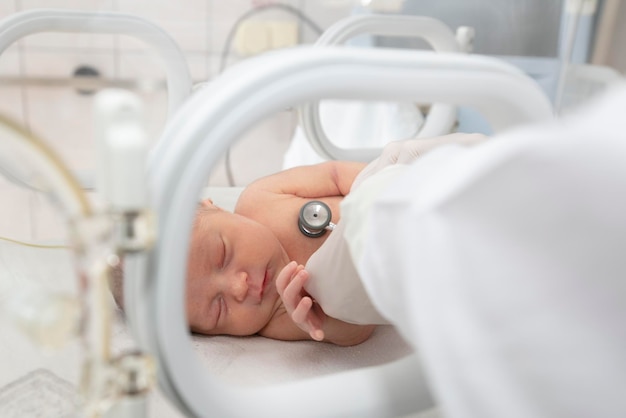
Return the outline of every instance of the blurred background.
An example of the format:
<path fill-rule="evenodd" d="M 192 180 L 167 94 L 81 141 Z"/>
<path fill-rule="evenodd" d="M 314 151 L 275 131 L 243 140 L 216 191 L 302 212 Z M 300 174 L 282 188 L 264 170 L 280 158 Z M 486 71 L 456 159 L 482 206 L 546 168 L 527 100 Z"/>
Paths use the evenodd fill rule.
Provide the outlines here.
<path fill-rule="evenodd" d="M 563 100 L 572 102 L 589 95 L 595 84 L 589 82 L 626 71 L 626 54 L 620 46 L 626 42 L 626 6 L 621 1 L 499 0 L 432 1 L 408 0 L 307 0 L 275 1 L 228 0 L 3 0 L 0 4 L 0 20 L 15 13 L 40 8 L 125 12 L 150 20 L 168 32 L 184 51 L 195 84 L 210 82 L 225 68 L 254 55 L 274 49 L 314 43 L 321 32 L 338 20 L 353 14 L 372 13 L 426 15 L 440 18 L 454 30 L 460 25 L 473 26 L 476 32 L 473 52 L 502 57 L 518 65 L 537 80 L 553 98 L 559 72 L 559 62 L 566 53 L 584 81 L 570 85 Z M 135 39 L 121 35 L 42 33 L 28 36 L 10 46 L 0 57 L 0 112 L 10 116 L 48 142 L 75 173 L 88 172 L 94 167 L 92 108 L 93 92 L 106 85 L 130 88 L 145 100 L 146 125 L 153 141 L 157 140 L 166 120 L 167 100 L 163 67 L 151 49 Z M 259 177 L 282 169 L 284 154 L 296 130 L 297 118 L 292 109 L 286 109 L 252 128 L 231 150 L 230 162 L 234 184 L 242 186 Z M 1 206 L 0 211 L 0 235 L 25 240 L 55 240 L 64 228 L 42 195 L 16 186 L 0 177 Z M 419 41 L 377 38 L 361 41 L 370 46 L 423 48 Z M 223 160 L 209 179 L 209 185 L 224 186 L 229 185 Z M 574 47 L 566 51 L 567 28 L 575 27 Z M 86 78 L 94 81 L 93 87 L 87 88 L 77 82 Z M 575 22 L 571 22 L 572 10 L 578 11 Z"/>

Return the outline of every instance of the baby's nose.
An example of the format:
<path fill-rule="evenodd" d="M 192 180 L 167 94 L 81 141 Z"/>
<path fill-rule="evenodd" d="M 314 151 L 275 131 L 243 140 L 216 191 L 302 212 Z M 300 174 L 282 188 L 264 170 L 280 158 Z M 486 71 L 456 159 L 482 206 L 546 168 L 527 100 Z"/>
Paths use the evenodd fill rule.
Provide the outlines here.
<path fill-rule="evenodd" d="M 236 274 L 235 278 L 232 283 L 231 292 L 232 290 L 232 295 L 237 302 L 242 302 L 246 299 L 248 291 L 248 286 L 247 279 L 248 281 L 248 276 L 245 272 L 241 272 Z"/>

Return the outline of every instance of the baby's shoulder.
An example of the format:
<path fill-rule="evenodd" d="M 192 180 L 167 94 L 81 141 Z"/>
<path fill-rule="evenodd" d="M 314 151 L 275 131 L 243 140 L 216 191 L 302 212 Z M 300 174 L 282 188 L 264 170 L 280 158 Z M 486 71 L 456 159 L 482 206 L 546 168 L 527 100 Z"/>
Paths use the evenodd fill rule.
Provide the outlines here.
<path fill-rule="evenodd" d="M 273 223 L 277 218 L 281 218 L 288 215 L 301 205 L 302 199 L 292 194 L 281 193 L 281 192 L 258 187 L 250 186 L 243 190 L 239 198 L 235 207 L 235 212 L 241 215 L 264 223 L 269 222 Z"/>

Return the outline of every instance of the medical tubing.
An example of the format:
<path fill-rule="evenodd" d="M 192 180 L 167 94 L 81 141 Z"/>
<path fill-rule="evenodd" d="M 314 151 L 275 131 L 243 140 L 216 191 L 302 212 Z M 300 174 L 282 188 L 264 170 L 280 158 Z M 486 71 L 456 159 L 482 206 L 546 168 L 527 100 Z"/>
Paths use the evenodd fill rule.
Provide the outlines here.
<path fill-rule="evenodd" d="M 88 220 L 93 213 L 89 203 L 79 185 L 59 159 L 43 142 L 8 118 L 0 115 L 0 131 L 5 130 L 0 143 L 0 156 L 9 155 L 13 158 L 21 157 L 26 165 L 33 168 L 36 174 L 31 176 L 35 182 L 33 187 L 57 199 L 52 199 L 60 206 L 73 230 L 74 245 L 72 247 L 76 256 L 78 265 L 79 283 L 78 287 L 82 301 L 81 308 L 83 318 L 89 318 L 78 327 L 84 344 L 88 347 L 86 332 L 94 327 L 85 325 L 99 319 L 98 313 L 94 313 L 90 304 L 85 302 L 88 295 L 94 294 L 94 286 L 98 281 L 91 278 L 89 267 L 85 257 L 85 252 L 89 250 L 89 246 L 83 245 L 85 236 L 80 233 L 80 228 L 76 229 L 84 220 Z M 22 324 L 26 332 L 31 331 L 39 326 L 39 317 L 34 317 Z M 108 325 L 106 319 L 102 325 L 98 321 L 97 334 Z M 54 328 L 64 318 L 56 318 L 54 324 L 48 324 L 48 329 Z M 103 293 L 98 287 L 96 290 L 101 300 Z M 49 298 L 48 303 L 52 304 L 59 299 Z M 73 327 L 63 326 L 65 330 L 72 331 Z M 46 335 L 38 334 L 42 339 Z M 101 346 L 101 344 L 94 344 L 91 346 Z M 43 340 L 38 342 L 45 344 Z"/>
<path fill-rule="evenodd" d="M 42 192 L 63 212 L 68 222 L 72 222 L 92 213 L 89 203 L 77 182 L 54 152 L 40 139 L 7 116 L 0 115 L 0 171 L 21 186 L 26 186 Z M 27 286 L 20 289 L 6 305 L 8 314 L 24 334 L 32 338 L 40 347 L 51 348 L 58 348 L 67 342 L 69 338 L 74 336 L 78 328 L 77 313 L 79 309 L 75 299 L 68 295 L 52 293 L 41 289 L 31 289 Z M 0 237 L 2 240 L 28 247 L 53 249 L 68 248 L 64 246 L 41 245 Z M 17 176 L 10 170 L 17 170 Z"/>
<path fill-rule="evenodd" d="M 26 247 L 44 249 L 70 249 L 70 247 L 66 245 L 57 245 L 39 244 L 31 243 L 11 238 L 2 236 L 0 236 L 0 240 L 8 242 L 14 244 Z"/>
<path fill-rule="evenodd" d="M 225 70 L 232 43 L 237 30 L 243 21 L 263 12 L 271 10 L 282 10 L 294 15 L 304 22 L 319 36 L 323 31 L 321 27 L 305 14 L 296 8 L 286 4 L 270 4 L 254 8 L 248 11 L 238 18 L 229 31 L 222 48 L 218 73 L 219 75 Z M 230 146 L 225 153 L 224 159 L 227 182 L 230 187 L 235 187 L 236 185 L 232 168 L 231 153 Z"/>
<path fill-rule="evenodd" d="M 184 54 L 174 40 L 163 29 L 144 19 L 128 14 L 112 12 L 88 12 L 50 9 L 38 9 L 16 13 L 0 21 L 0 55 L 13 43 L 25 36 L 41 32 L 65 32 L 121 34 L 137 38 L 155 48 L 163 61 L 167 78 L 168 100 L 168 115 L 170 118 L 187 98 L 191 92 L 192 82 Z"/>
<path fill-rule="evenodd" d="M 59 208 L 65 216 L 71 231 L 71 249 L 75 256 L 81 315 L 75 326 L 63 327 L 64 331 L 79 332 L 84 354 L 81 387 L 85 390 L 86 400 L 85 409 L 95 413 L 109 406 L 114 388 L 111 384 L 109 367 L 110 353 L 111 322 L 106 273 L 108 269 L 105 260 L 110 248 L 110 225 L 105 216 L 95 215 L 84 192 L 66 167 L 51 149 L 42 141 L 6 116 L 0 115 L 0 165 L 3 156 L 10 155 L 13 159 L 21 157 L 23 161 L 36 174 L 31 174 L 32 187 L 45 193 Z M 40 325 L 37 316 L 23 325 L 26 331 L 31 330 Z M 57 318 L 55 323 L 47 324 L 48 333 L 55 329 L 66 318 Z M 42 246 L 10 240 L 21 245 L 35 246 L 41 248 Z M 58 303 L 61 299 L 50 297 L 48 303 Z M 47 246 L 44 248 L 65 248 L 60 246 Z M 46 341 L 38 341 L 44 345 Z M 74 317 L 67 320 L 74 321 Z"/>
<path fill-rule="evenodd" d="M 63 211 L 70 219 L 92 215 L 92 210 L 87 198 L 76 180 L 54 151 L 33 133 L 26 130 L 17 123 L 8 117 L 0 114 L 0 134 L 4 128 L 8 135 L 2 135 L 2 141 L 0 145 L 0 154 L 10 155 L 14 158 L 19 155 L 24 158 L 29 165 L 36 173 L 37 184 L 31 184 L 17 177 L 21 185 L 26 185 L 40 191 L 53 194 Z M 2 157 L 0 157 L 0 165 L 2 162 Z"/>
<path fill-rule="evenodd" d="M 286 4 L 270 4 L 254 8 L 248 11 L 239 17 L 231 27 L 228 33 L 223 46 L 220 59 L 219 73 L 222 73 L 226 68 L 227 60 L 234 37 L 240 25 L 246 20 L 263 12 L 271 10 L 281 10 L 294 15 L 304 22 L 319 36 L 323 31 L 321 27 L 305 14 L 296 8 Z"/>

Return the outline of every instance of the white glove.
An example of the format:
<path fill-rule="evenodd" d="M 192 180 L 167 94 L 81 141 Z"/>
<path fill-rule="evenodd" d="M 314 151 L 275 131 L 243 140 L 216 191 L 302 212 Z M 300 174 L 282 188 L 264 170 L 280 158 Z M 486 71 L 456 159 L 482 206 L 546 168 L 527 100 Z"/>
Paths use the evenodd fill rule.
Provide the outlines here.
<path fill-rule="evenodd" d="M 362 181 L 386 167 L 397 164 L 410 164 L 418 158 L 433 149 L 444 145 L 455 144 L 466 146 L 474 145 L 485 141 L 488 137 L 481 134 L 456 133 L 437 137 L 406 140 L 402 141 L 394 141 L 387 144 L 383 149 L 381 155 L 366 166 L 356 178 L 352 186 L 352 190 L 362 183 Z"/>

